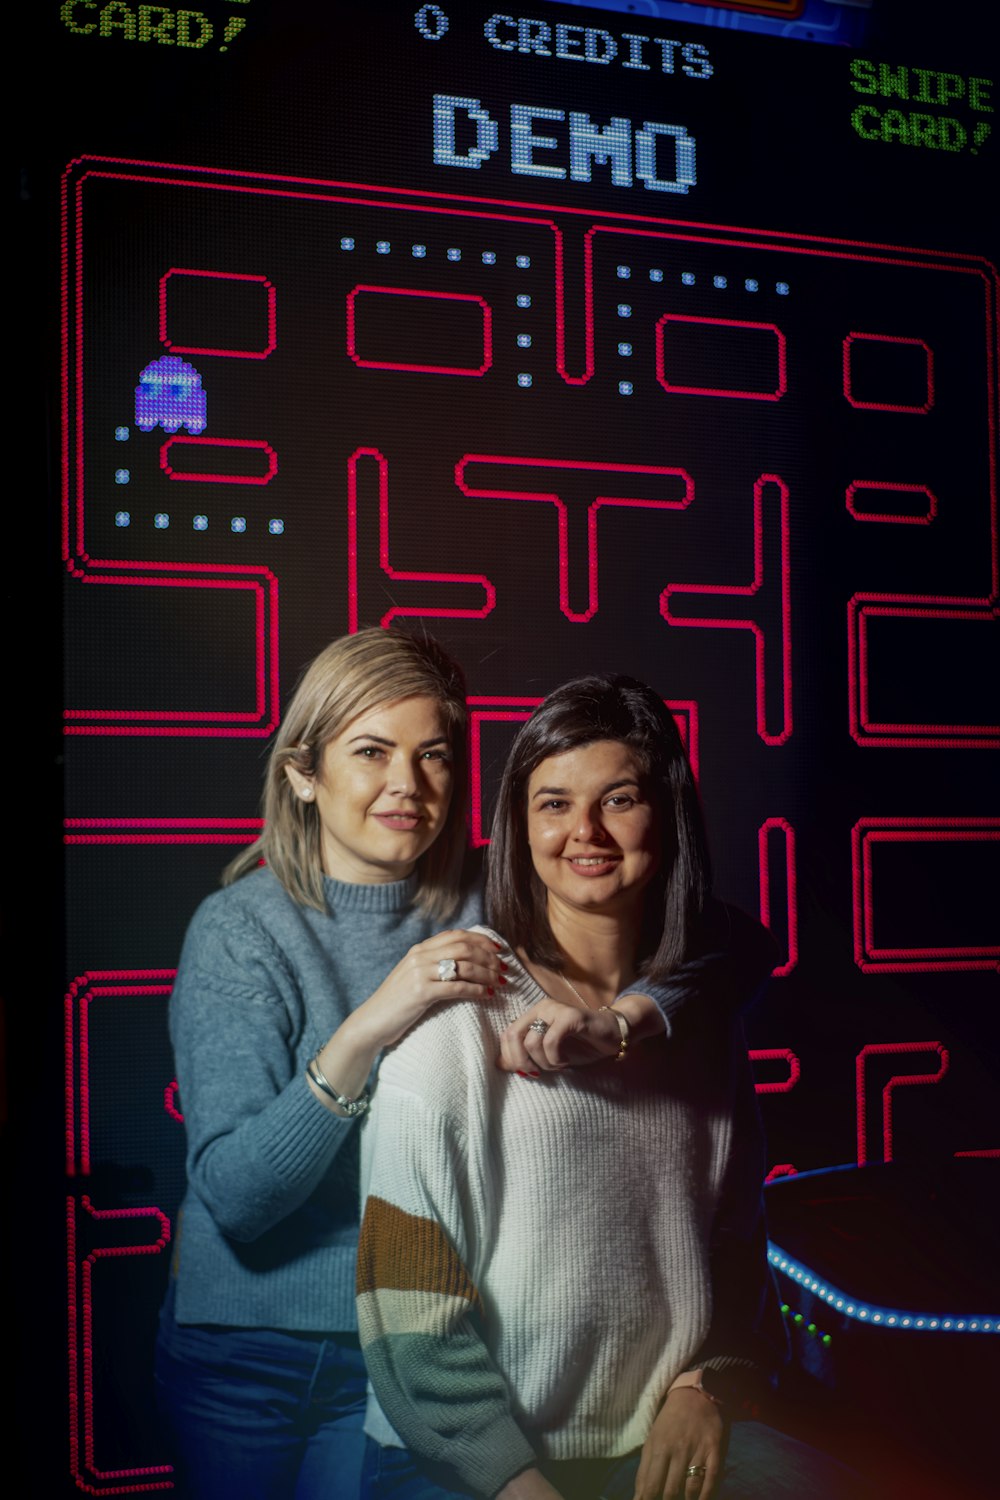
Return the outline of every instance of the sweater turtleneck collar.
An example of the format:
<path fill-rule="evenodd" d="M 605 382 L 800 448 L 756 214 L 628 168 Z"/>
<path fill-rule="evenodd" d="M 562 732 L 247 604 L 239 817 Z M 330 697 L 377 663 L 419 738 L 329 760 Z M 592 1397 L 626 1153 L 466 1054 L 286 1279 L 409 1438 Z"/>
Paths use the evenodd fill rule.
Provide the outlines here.
<path fill-rule="evenodd" d="M 402 880 L 386 883 L 359 884 L 346 882 L 324 875 L 323 882 L 328 907 L 332 913 L 347 911 L 374 913 L 390 913 L 401 912 L 413 905 L 419 886 L 418 876 L 414 873 Z"/>

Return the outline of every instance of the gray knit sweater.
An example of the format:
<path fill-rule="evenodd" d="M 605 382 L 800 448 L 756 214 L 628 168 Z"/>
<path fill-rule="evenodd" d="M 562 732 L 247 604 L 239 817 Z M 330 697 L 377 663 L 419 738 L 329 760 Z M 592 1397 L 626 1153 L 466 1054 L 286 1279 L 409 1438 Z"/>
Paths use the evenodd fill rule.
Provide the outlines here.
<path fill-rule="evenodd" d="M 188 1143 L 188 1189 L 181 1212 L 175 1260 L 178 1321 L 293 1330 L 353 1329 L 358 1180 L 357 1125 L 330 1112 L 313 1095 L 305 1079 L 304 1066 L 410 948 L 441 926 L 413 906 L 416 878 L 384 885 L 356 885 L 325 879 L 328 915 L 297 904 L 268 870 L 262 869 L 204 900 L 190 925 L 170 1005 L 170 1024 Z M 466 927 L 481 919 L 481 897 L 476 890 L 456 913 L 451 925 Z"/>

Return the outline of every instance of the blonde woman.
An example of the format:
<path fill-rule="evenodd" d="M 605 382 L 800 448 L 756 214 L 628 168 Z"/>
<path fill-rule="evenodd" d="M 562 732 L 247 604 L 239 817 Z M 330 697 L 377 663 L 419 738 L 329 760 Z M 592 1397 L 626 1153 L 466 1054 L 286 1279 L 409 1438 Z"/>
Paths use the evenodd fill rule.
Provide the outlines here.
<path fill-rule="evenodd" d="M 503 988 L 506 967 L 492 938 L 466 930 L 482 918 L 480 891 L 463 884 L 466 798 L 466 704 L 461 670 L 433 640 L 373 628 L 334 642 L 312 662 L 293 697 L 270 757 L 264 797 L 265 833 L 227 869 L 224 888 L 201 904 L 187 935 L 169 1012 L 188 1141 L 188 1189 L 179 1219 L 173 1276 L 161 1322 L 157 1361 L 158 1393 L 187 1495 L 220 1500 L 350 1499 L 356 1491 L 363 1441 L 364 1377 L 356 1330 L 354 1286 L 358 1209 L 357 1123 L 367 1107 L 369 1082 L 379 1055 L 441 1001 L 482 1003 Z M 620 1043 L 614 1018 L 573 1016 L 549 1062 L 526 1060 L 518 1036 L 500 1039 L 500 1065 L 533 1073 L 614 1053 Z M 688 994 L 682 978 L 647 997 L 632 994 L 621 1001 L 638 1035 L 662 1029 Z M 731 959 L 714 961 L 724 977 Z"/>

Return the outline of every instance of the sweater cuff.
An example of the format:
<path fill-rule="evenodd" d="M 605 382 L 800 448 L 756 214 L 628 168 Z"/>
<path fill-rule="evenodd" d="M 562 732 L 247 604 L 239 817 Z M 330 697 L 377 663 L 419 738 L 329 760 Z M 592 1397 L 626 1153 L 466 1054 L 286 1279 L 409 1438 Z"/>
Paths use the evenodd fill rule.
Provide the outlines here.
<path fill-rule="evenodd" d="M 317 1159 L 324 1159 L 340 1137 L 350 1130 L 353 1122 L 330 1111 L 314 1097 L 303 1073 L 291 1081 L 266 1110 L 257 1116 L 249 1128 L 262 1158 L 280 1180 L 291 1186 L 311 1181 L 316 1175 Z"/>
<path fill-rule="evenodd" d="M 538 1463 L 537 1455 L 520 1429 L 507 1414 L 498 1413 L 495 1421 L 448 1443 L 447 1466 L 475 1493 L 481 1493 L 490 1500 L 514 1477 Z"/>
<path fill-rule="evenodd" d="M 770 1383 L 766 1374 L 755 1362 L 738 1356 L 716 1355 L 697 1362 L 695 1367 L 710 1374 L 710 1380 L 706 1382 L 712 1394 L 724 1404 L 727 1416 L 730 1420 L 751 1414 L 768 1395 Z"/>

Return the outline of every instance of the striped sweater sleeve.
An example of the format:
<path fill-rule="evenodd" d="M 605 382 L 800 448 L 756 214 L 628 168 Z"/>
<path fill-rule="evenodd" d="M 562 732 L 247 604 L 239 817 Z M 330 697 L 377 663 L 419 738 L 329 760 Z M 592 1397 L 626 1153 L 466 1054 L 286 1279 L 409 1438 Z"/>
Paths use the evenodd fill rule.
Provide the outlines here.
<path fill-rule="evenodd" d="M 468 1153 L 461 1137 L 420 1099 L 381 1080 L 376 1107 L 366 1125 L 366 1157 L 371 1166 L 359 1245 L 357 1279 L 359 1333 L 371 1381 L 384 1414 L 412 1454 L 444 1477 L 456 1478 L 478 1495 L 493 1496 L 510 1478 L 535 1463 L 535 1453 L 512 1415 L 508 1389 L 483 1340 L 484 1308 L 467 1264 L 476 1235 L 468 1194 Z"/>

